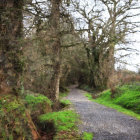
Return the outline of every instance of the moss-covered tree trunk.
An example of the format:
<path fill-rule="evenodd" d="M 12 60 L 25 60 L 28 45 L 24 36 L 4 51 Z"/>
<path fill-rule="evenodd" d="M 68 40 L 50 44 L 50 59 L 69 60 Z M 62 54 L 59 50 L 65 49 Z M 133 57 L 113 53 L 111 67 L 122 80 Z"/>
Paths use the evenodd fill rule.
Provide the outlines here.
<path fill-rule="evenodd" d="M 2 2 L 0 2 L 0 94 L 14 93 L 18 93 L 17 92 L 20 86 L 20 82 L 19 78 L 22 72 L 22 63 L 19 58 L 21 54 L 21 45 L 19 45 L 19 42 L 21 38 L 23 33 L 22 31 L 23 27 L 23 22 L 22 24 L 23 19 L 23 15 L 22 11 L 24 2 L 23 1 L 25 0 L 2 0 Z"/>
<path fill-rule="evenodd" d="M 52 7 L 51 10 L 51 26 L 52 42 L 53 58 L 52 60 L 53 64 L 53 73 L 51 81 L 51 98 L 52 100 L 57 102 L 59 97 L 59 89 L 61 73 L 61 47 L 60 38 L 61 40 L 60 35 L 60 10 L 61 0 L 51 0 Z"/>
<path fill-rule="evenodd" d="M 108 41 L 107 43 L 102 42 L 102 39 L 101 41 L 99 39 L 99 43 L 100 42 L 102 43 L 100 45 L 97 40 L 93 29 L 91 24 L 89 20 L 89 31 L 88 35 L 89 41 L 88 45 L 89 49 L 87 52 L 88 59 L 89 65 L 90 76 L 89 85 L 94 88 L 99 89 L 103 89 L 107 88 L 110 76 L 113 74 L 114 70 L 114 63 L 115 65 L 114 54 L 115 43 L 116 33 L 116 27 L 115 22 L 116 24 L 116 18 L 115 14 L 116 10 L 116 6 L 114 3 L 114 12 L 113 10 L 111 14 L 110 12 L 110 17 L 112 21 L 112 23 L 109 36 Z M 90 32 L 92 29 L 92 33 Z M 106 49 L 106 50 L 104 49 L 105 47 Z M 107 49 L 108 47 L 108 51 Z"/>
<path fill-rule="evenodd" d="M 114 55 L 114 49 L 115 45 L 112 40 L 108 45 L 109 45 L 109 49 L 105 54 L 102 49 L 103 48 L 98 48 L 98 46 L 92 47 L 92 53 L 90 54 L 89 61 L 90 74 L 90 78 L 89 85 L 94 88 L 104 90 L 102 89 L 106 89 L 108 86 L 109 79 L 112 74 L 113 74 L 114 70 L 114 62 L 115 64 Z"/>

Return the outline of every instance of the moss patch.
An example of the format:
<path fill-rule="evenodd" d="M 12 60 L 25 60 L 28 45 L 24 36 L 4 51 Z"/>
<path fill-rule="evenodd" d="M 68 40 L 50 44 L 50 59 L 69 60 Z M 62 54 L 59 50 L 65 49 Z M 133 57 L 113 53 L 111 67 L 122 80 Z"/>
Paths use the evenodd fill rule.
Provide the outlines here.
<path fill-rule="evenodd" d="M 39 117 L 39 119 L 41 122 L 52 121 L 53 121 L 57 131 L 71 131 L 73 128 L 73 130 L 76 129 L 75 124 L 77 120 L 77 114 L 70 110 L 66 110 L 62 111 L 56 112 L 44 114 Z"/>
<path fill-rule="evenodd" d="M 40 94 L 34 93 L 35 94 L 31 93 L 33 94 L 28 94 L 25 96 L 25 100 L 26 106 L 30 109 L 32 116 L 37 117 L 39 116 L 37 115 L 39 115 L 50 112 L 52 111 L 51 107 L 52 103 L 46 96 Z"/>
<path fill-rule="evenodd" d="M 71 103 L 69 100 L 66 100 L 62 99 L 61 101 L 60 99 L 60 104 L 66 107 L 72 104 Z"/>
<path fill-rule="evenodd" d="M 77 138 L 77 140 L 78 140 L 79 135 L 78 135 L 77 131 L 78 131 L 77 125 L 76 124 L 78 120 L 78 115 L 74 112 L 71 110 L 66 110 L 62 111 L 56 112 L 44 114 L 39 117 L 40 122 L 44 124 L 45 123 L 53 122 L 54 123 L 55 131 L 56 129 L 56 134 L 54 138 L 55 139 L 63 139 L 67 138 L 72 139 Z"/>
<path fill-rule="evenodd" d="M 3 138 L 5 140 L 10 139 L 8 140 L 13 140 L 17 139 L 21 137 L 24 139 L 28 139 L 26 140 L 32 139 L 32 136 L 31 131 L 28 125 L 28 119 L 26 115 L 26 109 L 21 99 L 20 99 L 13 95 L 4 95 L 0 97 L 0 138 Z"/>
<path fill-rule="evenodd" d="M 46 96 L 45 96 L 41 94 L 28 94 L 27 96 L 26 94 L 25 100 L 26 102 L 32 106 L 33 106 L 40 103 L 45 103 L 43 102 L 48 103 L 51 107 L 52 103 Z"/>
<path fill-rule="evenodd" d="M 86 93 L 85 96 L 88 97 L 89 100 L 94 101 L 91 94 L 90 93 Z"/>
<path fill-rule="evenodd" d="M 92 140 L 93 138 L 93 133 L 85 132 L 84 132 L 82 136 L 82 140 Z"/>

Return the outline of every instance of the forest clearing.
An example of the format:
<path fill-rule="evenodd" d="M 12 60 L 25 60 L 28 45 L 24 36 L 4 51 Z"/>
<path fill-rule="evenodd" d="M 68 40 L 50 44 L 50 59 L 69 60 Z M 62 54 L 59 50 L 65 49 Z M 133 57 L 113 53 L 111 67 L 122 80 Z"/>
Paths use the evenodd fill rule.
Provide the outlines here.
<path fill-rule="evenodd" d="M 0 140 L 140 140 L 140 58 L 140 4 L 139 0 L 0 0 Z"/>

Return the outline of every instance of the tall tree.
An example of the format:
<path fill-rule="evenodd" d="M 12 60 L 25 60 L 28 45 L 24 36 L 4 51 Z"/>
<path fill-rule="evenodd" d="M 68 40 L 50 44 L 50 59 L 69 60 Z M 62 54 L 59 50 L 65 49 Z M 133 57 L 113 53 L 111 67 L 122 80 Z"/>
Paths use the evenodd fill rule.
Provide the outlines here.
<path fill-rule="evenodd" d="M 52 60 L 53 66 L 53 72 L 54 70 L 53 75 L 51 81 L 51 96 L 52 100 L 57 101 L 59 97 L 59 88 L 61 73 L 61 45 L 60 38 L 61 40 L 60 31 L 60 6 L 62 2 L 61 0 L 51 0 L 52 7 L 51 8 L 51 16 L 50 23 L 51 29 L 50 27 L 52 39 L 52 44 L 53 56 Z"/>
<path fill-rule="evenodd" d="M 23 27 L 23 10 L 24 0 L 2 0 L 0 3 L 0 94 L 12 93 L 17 94 L 20 87 L 20 81 L 19 79 L 22 72 L 23 64 L 21 60 L 20 61 L 20 56 L 22 52 L 21 49 L 22 49 L 19 43 L 21 38 L 23 35 L 22 29 Z"/>
<path fill-rule="evenodd" d="M 90 76 L 89 85 L 95 88 L 106 88 L 108 84 L 109 80 L 109 78 L 113 72 L 114 71 L 115 57 L 114 59 L 115 49 L 116 45 L 128 43 L 129 42 L 125 39 L 128 34 L 136 32 L 137 23 L 132 22 L 129 18 L 139 15 L 137 14 L 132 14 L 129 12 L 133 9 L 137 9 L 140 8 L 136 5 L 139 3 L 135 0 L 126 0 L 122 2 L 123 1 L 117 0 L 101 0 L 97 2 L 99 3 L 95 3 L 91 9 L 90 11 L 88 2 L 84 6 L 83 3 L 81 7 L 79 3 L 72 2 L 75 7 L 78 13 L 82 16 L 82 20 L 84 21 L 86 25 L 84 28 L 80 29 L 80 31 L 85 33 L 88 34 L 88 37 L 86 36 L 85 48 L 87 52 L 88 61 L 89 65 Z M 100 5 L 101 10 L 97 10 L 99 9 L 98 4 Z M 122 49 L 127 50 L 127 47 Z"/>

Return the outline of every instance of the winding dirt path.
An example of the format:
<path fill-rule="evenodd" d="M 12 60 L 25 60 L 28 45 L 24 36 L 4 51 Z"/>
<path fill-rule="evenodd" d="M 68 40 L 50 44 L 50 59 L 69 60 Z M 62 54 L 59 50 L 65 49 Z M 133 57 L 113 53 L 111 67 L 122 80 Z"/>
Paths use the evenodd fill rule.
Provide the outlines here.
<path fill-rule="evenodd" d="M 84 95 L 84 91 L 77 89 L 73 87 L 72 89 L 71 87 L 70 93 L 67 98 L 73 103 L 75 109 L 80 116 L 83 123 L 79 126 L 81 130 L 81 131 L 92 132 L 93 132 L 94 136 L 94 140 L 140 140 L 140 121 L 139 121 L 134 118 L 123 114 L 116 111 L 116 110 L 108 108 L 104 106 L 88 100 Z"/>

